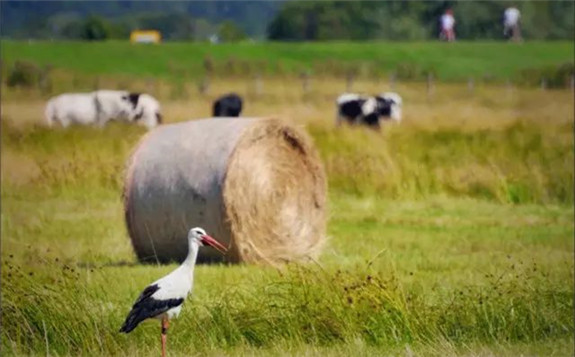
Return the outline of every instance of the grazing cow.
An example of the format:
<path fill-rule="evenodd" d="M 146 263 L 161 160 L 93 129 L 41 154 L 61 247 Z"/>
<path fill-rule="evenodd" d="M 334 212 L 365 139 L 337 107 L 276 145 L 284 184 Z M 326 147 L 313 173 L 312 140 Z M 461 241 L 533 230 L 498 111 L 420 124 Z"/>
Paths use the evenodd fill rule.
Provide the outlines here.
<path fill-rule="evenodd" d="M 376 96 L 365 96 L 347 93 L 338 97 L 337 102 L 337 113 L 336 124 L 339 126 L 344 121 L 350 124 L 360 124 L 365 125 L 378 130 L 380 126 L 380 120 L 390 118 L 397 121 L 401 121 L 401 97 L 395 93 L 386 93 Z"/>
<path fill-rule="evenodd" d="M 111 90 L 98 90 L 93 93 L 95 99 L 95 103 L 98 114 L 98 125 L 103 126 L 110 120 L 118 120 L 130 121 L 134 111 L 128 98 L 129 94 L 127 91 Z"/>
<path fill-rule="evenodd" d="M 243 103 L 241 97 L 235 93 L 231 93 L 223 96 L 214 102 L 213 109 L 213 117 L 238 117 L 242 111 L 242 107 Z"/>
<path fill-rule="evenodd" d="M 45 114 L 48 125 L 52 126 L 56 123 L 60 123 L 64 128 L 72 124 L 95 125 L 102 127 L 109 121 L 117 119 L 130 122 L 135 121 L 141 121 L 141 123 L 149 128 L 153 127 L 162 120 L 159 111 L 159 103 L 149 95 L 132 93 L 127 91 L 105 90 L 100 90 L 90 93 L 69 93 L 60 95 L 49 100 L 46 106 Z"/>
<path fill-rule="evenodd" d="M 132 111 L 130 116 L 130 120 L 146 126 L 149 130 L 162 123 L 161 105 L 153 96 L 147 94 L 133 93 L 128 93 L 128 99 L 132 106 Z"/>
<path fill-rule="evenodd" d="M 103 90 L 90 93 L 69 93 L 60 95 L 49 100 L 46 106 L 45 114 L 48 125 L 51 126 L 58 121 L 64 128 L 72 124 L 80 124 L 87 125 L 94 124 L 100 126 L 105 125 L 109 120 L 116 119 L 124 119 L 128 120 L 132 109 L 130 102 L 127 99 L 128 92 L 124 91 L 117 91 Z"/>
<path fill-rule="evenodd" d="M 378 123 L 377 101 L 375 97 L 364 96 L 356 94 L 346 93 L 338 97 L 336 101 L 338 107 L 337 112 L 336 125 L 341 125 L 344 121 L 350 124 L 363 124 L 372 125 Z"/>
<path fill-rule="evenodd" d="M 402 118 L 402 99 L 400 95 L 396 93 L 392 92 L 385 92 L 375 97 L 378 103 L 378 110 L 381 116 L 385 121 L 390 119 L 395 121 L 400 122 Z"/>

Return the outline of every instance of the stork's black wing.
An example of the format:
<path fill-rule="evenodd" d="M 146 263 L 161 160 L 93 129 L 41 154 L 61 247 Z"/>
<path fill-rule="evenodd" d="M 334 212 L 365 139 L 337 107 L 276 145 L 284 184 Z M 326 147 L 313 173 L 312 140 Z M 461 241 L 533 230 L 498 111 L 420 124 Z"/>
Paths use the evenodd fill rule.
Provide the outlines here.
<path fill-rule="evenodd" d="M 133 308 L 134 308 L 146 299 L 151 297 L 155 292 L 159 290 L 159 286 L 157 284 L 153 284 L 146 287 L 135 302 L 133 306 Z"/>
<path fill-rule="evenodd" d="M 120 330 L 120 332 L 128 333 L 132 331 L 139 323 L 148 318 L 152 318 L 180 305 L 184 302 L 184 298 L 180 298 L 163 300 L 158 300 L 151 297 L 154 293 L 160 289 L 158 285 L 154 284 L 147 287 L 138 298 L 134 304 L 123 325 Z"/>

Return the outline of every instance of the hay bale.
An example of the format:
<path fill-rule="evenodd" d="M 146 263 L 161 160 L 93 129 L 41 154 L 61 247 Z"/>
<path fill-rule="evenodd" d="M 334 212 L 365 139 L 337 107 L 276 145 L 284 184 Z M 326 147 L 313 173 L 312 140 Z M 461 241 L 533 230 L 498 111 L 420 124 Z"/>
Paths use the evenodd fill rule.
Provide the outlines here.
<path fill-rule="evenodd" d="M 162 126 L 148 133 L 140 142 L 128 161 L 124 190 L 125 217 L 129 234 L 135 251 L 140 261 L 158 262 L 183 261 L 187 252 L 187 233 L 190 227 L 200 226 L 230 248 L 224 260 L 230 262 L 261 262 L 272 263 L 303 259 L 316 256 L 325 238 L 326 179 L 319 157 L 308 136 L 292 126 L 276 119 L 218 118 L 192 121 Z M 202 249 L 198 258 L 199 262 L 222 261 L 222 256 L 210 249 Z"/>

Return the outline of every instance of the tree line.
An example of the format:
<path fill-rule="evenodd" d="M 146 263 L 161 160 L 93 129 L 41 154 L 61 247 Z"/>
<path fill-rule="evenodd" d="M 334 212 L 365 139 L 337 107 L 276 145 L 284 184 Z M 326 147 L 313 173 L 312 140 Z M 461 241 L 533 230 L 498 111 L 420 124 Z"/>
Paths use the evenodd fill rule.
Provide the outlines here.
<path fill-rule="evenodd" d="M 2 36 L 17 38 L 101 40 L 128 37 L 132 29 L 155 29 L 160 31 L 165 40 L 205 40 L 214 34 L 224 41 L 239 41 L 247 37 L 280 41 L 371 40 L 418 41 L 436 38 L 439 31 L 439 18 L 446 9 L 451 8 L 455 12 L 457 37 L 463 40 L 503 39 L 502 15 L 505 8 L 514 4 L 520 11 L 523 37 L 527 39 L 549 40 L 574 38 L 574 1 L 534 1 L 530 2 L 488 1 L 304 1 L 211 1 L 207 2 L 125 1 L 95 1 L 61 2 L 32 1 L 28 2 L 5 0 L 1 3 Z"/>
<path fill-rule="evenodd" d="M 294 41 L 351 40 L 372 40 L 376 39 L 395 40 L 425 40 L 437 37 L 439 32 L 439 19 L 446 9 L 453 9 L 455 16 L 457 37 L 463 39 L 498 39 L 503 38 L 502 14 L 505 9 L 514 4 L 521 12 L 521 24 L 524 37 L 528 39 L 574 39 L 574 2 L 568 1 L 517 2 L 503 1 L 347 1 L 303 1 L 301 2 L 286 2 L 268 27 L 268 38 L 273 40 Z"/>
<path fill-rule="evenodd" d="M 110 39 L 128 39 L 131 31 L 135 29 L 154 29 L 159 31 L 164 39 L 171 40 L 205 40 L 215 35 L 223 42 L 233 42 L 245 39 L 247 35 L 235 22 L 228 20 L 215 24 L 203 19 L 191 18 L 186 15 L 165 13 L 167 14 L 141 15 L 133 26 L 125 22 L 113 21 L 94 15 L 81 19 L 65 22 L 61 26 L 51 29 L 50 38 L 96 41 Z"/>
<path fill-rule="evenodd" d="M 235 40 L 247 37 L 263 40 L 266 36 L 266 26 L 276 13 L 281 5 L 280 1 L 161 1 L 136 1 L 132 0 L 112 1 L 39 1 L 1 0 L 0 5 L 0 16 L 1 34 L 4 38 L 23 39 L 65 39 L 92 40 L 121 38 L 126 39 L 131 31 L 137 29 L 155 29 L 160 31 L 165 40 L 205 40 L 215 34 L 230 40 Z"/>

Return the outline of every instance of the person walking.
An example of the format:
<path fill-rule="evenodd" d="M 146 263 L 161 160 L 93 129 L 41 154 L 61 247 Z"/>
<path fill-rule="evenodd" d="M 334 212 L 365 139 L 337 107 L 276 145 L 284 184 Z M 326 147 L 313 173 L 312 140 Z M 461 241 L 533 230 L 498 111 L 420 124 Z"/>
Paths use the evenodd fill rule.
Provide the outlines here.
<path fill-rule="evenodd" d="M 521 15 L 519 10 L 515 7 L 508 7 L 504 12 L 503 20 L 503 24 L 504 28 L 503 33 L 505 37 L 512 41 L 521 41 L 522 39 L 520 29 L 520 19 Z"/>
<path fill-rule="evenodd" d="M 453 9 L 447 9 L 440 19 L 441 30 L 440 35 L 440 40 L 451 42 L 455 41 L 455 32 L 454 27 L 456 22 L 453 13 Z"/>

